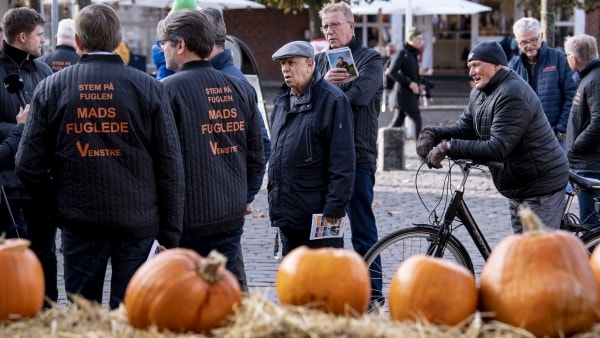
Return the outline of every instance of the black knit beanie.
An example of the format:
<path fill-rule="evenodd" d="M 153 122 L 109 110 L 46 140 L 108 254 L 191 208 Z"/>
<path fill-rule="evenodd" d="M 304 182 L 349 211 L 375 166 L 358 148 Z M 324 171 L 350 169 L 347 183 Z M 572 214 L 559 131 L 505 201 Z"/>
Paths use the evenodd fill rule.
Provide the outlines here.
<path fill-rule="evenodd" d="M 482 61 L 493 64 L 507 65 L 507 58 L 505 53 L 501 46 L 498 42 L 494 41 L 482 41 L 474 47 L 471 51 L 468 56 L 467 62 L 474 60 Z"/>

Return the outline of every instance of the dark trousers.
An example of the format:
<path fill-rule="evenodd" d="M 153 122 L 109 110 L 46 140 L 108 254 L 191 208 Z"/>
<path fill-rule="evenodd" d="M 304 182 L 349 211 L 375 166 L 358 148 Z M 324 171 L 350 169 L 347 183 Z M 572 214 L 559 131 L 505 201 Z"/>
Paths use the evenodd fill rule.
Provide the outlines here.
<path fill-rule="evenodd" d="M 597 213 L 595 207 L 596 201 L 600 201 L 600 193 L 595 194 L 591 194 L 586 192 L 581 191 L 578 195 L 579 209 L 579 217 L 581 222 L 587 224 L 600 224 L 600 219 Z M 600 179 L 600 170 L 572 170 L 582 176 L 588 178 Z"/>
<path fill-rule="evenodd" d="M 353 193 L 350 201 L 346 209 L 349 218 L 352 235 L 351 239 L 354 250 L 362 256 L 378 241 L 378 233 L 374 214 L 372 208 L 374 194 L 373 190 L 375 183 L 375 175 L 374 170 L 365 168 L 357 168 L 356 173 Z M 372 286 L 372 299 L 381 300 L 382 294 L 382 283 L 381 260 L 378 256 L 370 269 L 371 282 Z"/>
<path fill-rule="evenodd" d="M 89 300 L 102 304 L 104 282 L 109 258 L 112 269 L 109 304 L 111 309 L 116 309 L 123 300 L 126 288 L 131 278 L 135 272 L 147 259 L 155 237 L 148 237 L 136 239 L 98 239 L 86 236 L 81 236 L 73 233 L 68 230 L 63 229 L 62 234 L 64 262 L 64 271 L 65 287 L 67 294 L 74 294 L 79 295 Z"/>
<path fill-rule="evenodd" d="M 280 234 L 282 246 L 282 255 L 284 256 L 294 249 L 303 245 L 312 248 L 322 248 L 326 247 L 343 248 L 343 238 L 330 238 L 310 240 L 310 229 L 299 229 L 288 227 L 280 227 Z"/>
<path fill-rule="evenodd" d="M 191 240 L 182 238 L 180 242 L 180 247 L 192 249 L 205 258 L 212 250 L 216 250 L 227 258 L 226 268 L 234 274 L 237 259 L 238 249 L 241 248 L 240 244 L 243 228 L 198 239 Z"/>
<path fill-rule="evenodd" d="M 36 255 L 40 261 L 43 270 L 45 281 L 45 294 L 48 299 L 54 302 L 58 300 L 57 277 L 57 262 L 55 242 L 57 229 L 55 224 L 49 221 L 45 207 L 40 204 L 37 200 L 29 199 L 20 199 L 16 200 L 9 200 L 11 211 L 10 215 L 5 205 L 0 206 L 0 228 L 7 233 L 7 237 L 18 237 L 30 240 L 30 248 Z M 45 301 L 44 306 L 49 307 L 49 303 Z M 5 204 L 6 200 L 2 199 L 0 203 Z"/>
<path fill-rule="evenodd" d="M 389 128 L 396 127 L 401 127 L 404 125 L 405 117 L 407 116 L 413 120 L 415 129 L 415 138 L 418 136 L 422 128 L 422 119 L 420 111 L 412 112 L 405 111 L 398 108 L 394 108 L 394 114 L 391 121 L 388 125 Z"/>

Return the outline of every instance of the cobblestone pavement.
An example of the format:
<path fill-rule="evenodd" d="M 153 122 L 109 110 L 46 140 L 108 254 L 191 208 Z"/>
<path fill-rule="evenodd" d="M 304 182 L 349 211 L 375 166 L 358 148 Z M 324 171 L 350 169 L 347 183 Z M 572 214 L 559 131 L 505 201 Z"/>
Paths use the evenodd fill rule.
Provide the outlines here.
<path fill-rule="evenodd" d="M 447 171 L 423 168 L 418 177 L 418 195 L 415 186 L 415 180 L 420 161 L 416 155 L 414 141 L 408 140 L 404 144 L 405 170 L 377 172 L 373 207 L 380 236 L 402 227 L 409 227 L 414 223 L 427 223 L 428 213 L 423 204 L 430 208 L 435 205 L 442 192 Z M 266 182 L 254 201 L 254 214 L 247 216 L 242 241 L 244 259 L 250 292 L 260 292 L 272 300 L 276 300 L 274 285 L 275 276 L 279 261 L 274 258 L 275 229 L 269 227 Z M 465 193 L 465 198 L 474 217 L 479 223 L 492 249 L 504 237 L 511 234 L 507 200 L 497 193 L 490 179 L 485 173 L 476 171 L 471 174 Z M 424 125 L 447 122 L 456 118 L 460 111 L 455 107 L 446 109 L 435 109 L 423 111 Z M 460 228 L 456 233 L 472 255 L 477 275 L 483 264 L 483 260 L 465 230 Z M 65 304 L 64 285 L 62 278 L 62 257 L 59 255 L 59 304 Z M 380 125 L 386 125 L 390 115 L 385 113 L 380 116 Z M 105 308 L 108 297 L 109 274 L 105 283 Z M 346 233 L 346 246 L 351 247 L 349 233 Z M 455 173 L 452 180 L 454 184 L 458 183 L 459 174 Z M 57 239 L 57 248 L 61 240 Z"/>

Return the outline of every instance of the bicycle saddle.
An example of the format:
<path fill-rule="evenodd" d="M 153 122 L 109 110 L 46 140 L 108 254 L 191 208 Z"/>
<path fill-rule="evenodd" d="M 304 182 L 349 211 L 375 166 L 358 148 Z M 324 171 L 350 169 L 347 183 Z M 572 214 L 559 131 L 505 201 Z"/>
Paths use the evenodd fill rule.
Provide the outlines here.
<path fill-rule="evenodd" d="M 569 173 L 569 180 L 573 183 L 580 187 L 583 190 L 595 192 L 600 191 L 600 180 L 591 178 L 587 178 L 580 176 L 577 174 L 570 170 Z"/>

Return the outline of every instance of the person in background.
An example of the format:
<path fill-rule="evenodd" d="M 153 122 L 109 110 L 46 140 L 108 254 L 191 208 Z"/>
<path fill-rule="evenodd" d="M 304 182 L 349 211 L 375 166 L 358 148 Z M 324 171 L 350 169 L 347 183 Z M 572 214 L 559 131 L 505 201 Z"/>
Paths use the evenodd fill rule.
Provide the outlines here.
<path fill-rule="evenodd" d="M 383 77 L 384 97 L 382 107 L 382 112 L 388 110 L 388 106 L 393 107 L 395 100 L 391 100 L 391 93 L 395 83 L 395 81 L 389 76 L 391 61 L 397 52 L 396 47 L 393 43 L 388 43 L 385 47 L 385 53 L 383 59 L 383 71 L 384 69 Z"/>
<path fill-rule="evenodd" d="M 566 134 L 567 138 L 567 154 L 571 170 L 584 177 L 600 179 L 600 98 L 598 94 L 600 90 L 600 63 L 596 38 L 585 33 L 566 38 L 565 45 L 565 50 L 570 68 L 574 71 L 578 82 L 577 90 L 572 103 Z M 600 220 L 594 206 L 600 201 L 600 194 L 592 195 L 581 191 L 578 196 L 579 206 L 579 217 L 582 222 L 594 224 L 600 224 Z"/>
<path fill-rule="evenodd" d="M 171 96 L 170 100 L 180 136 L 185 169 L 186 187 L 183 232 L 180 246 L 194 250 L 205 258 L 214 248 L 227 257 L 226 267 L 229 271 L 234 272 L 243 229 L 249 191 L 255 187 L 257 178 L 264 165 L 263 142 L 260 125 L 261 114 L 258 108 L 256 94 L 252 87 L 245 82 L 214 69 L 208 59 L 215 45 L 215 29 L 212 19 L 202 11 L 183 9 L 172 13 L 166 18 L 159 34 L 159 42 L 164 52 L 167 68 L 176 73 L 161 80 Z"/>
<path fill-rule="evenodd" d="M 328 224 L 336 224 L 347 214 L 345 210 L 352 195 L 355 171 L 355 155 L 352 111 L 348 100 L 342 90 L 329 82 L 324 80 L 315 66 L 313 46 L 309 43 L 302 41 L 294 41 L 284 45 L 273 54 L 272 59 L 280 63 L 283 77 L 285 82 L 276 94 L 271 118 L 272 132 L 272 154 L 268 177 L 268 194 L 270 221 L 273 227 L 279 228 L 282 242 L 282 252 L 284 256 L 295 248 L 304 245 L 312 248 L 327 247 L 343 248 L 343 238 L 330 238 L 310 239 L 313 214 L 322 214 Z"/>
<path fill-rule="evenodd" d="M 418 135 L 422 127 L 422 120 L 419 105 L 420 86 L 421 80 L 420 76 L 419 57 L 420 50 L 424 42 L 422 32 L 413 26 L 408 32 L 403 49 L 398 52 L 391 62 L 389 76 L 396 82 L 391 95 L 395 96 L 396 103 L 394 107 L 394 116 L 387 127 L 401 127 L 404 125 L 405 115 L 413 120 L 415 129 L 414 137 Z"/>
<path fill-rule="evenodd" d="M 53 72 L 55 72 L 78 62 L 80 57 L 76 50 L 74 20 L 69 18 L 67 19 L 63 19 L 59 22 L 56 37 L 56 46 L 55 50 L 39 57 L 39 60 L 44 62 L 50 66 Z"/>
<path fill-rule="evenodd" d="M 157 81 L 175 73 L 166 67 L 164 51 L 160 47 L 158 43 L 158 36 L 156 42 L 151 49 L 152 55 L 152 59 L 157 71 L 156 77 Z M 196 10 L 197 6 L 195 0 L 175 0 L 172 5 L 169 13 L 167 16 L 179 10 L 185 9 L 189 9 Z M 164 19 L 157 24 L 157 37 L 160 30 Z"/>
<path fill-rule="evenodd" d="M 467 62 L 470 77 L 474 80 L 474 87 L 471 91 L 468 105 L 458 119 L 448 126 L 428 127 L 423 129 L 416 143 L 417 154 L 426 161 L 430 168 L 442 168 L 442 162 L 446 156 L 455 159 L 470 159 L 483 164 L 488 164 L 495 186 L 501 194 L 509 199 L 509 209 L 514 233 L 522 233 L 523 229 L 518 213 L 518 208 L 524 204 L 528 205 L 549 228 L 559 229 L 565 202 L 565 190 L 568 180 L 568 163 L 565 152 L 560 146 L 545 116 L 539 99 L 533 89 L 522 80 L 520 76 L 506 67 L 507 62 L 506 55 L 497 41 L 483 41 L 476 45 L 469 54 Z"/>
<path fill-rule="evenodd" d="M 202 12 L 208 15 L 211 19 L 215 28 L 215 43 L 209 59 L 214 68 L 239 79 L 251 86 L 247 79 L 238 67 L 234 64 L 232 50 L 224 48 L 227 34 L 226 27 L 221 11 L 211 7 L 202 9 Z M 264 165 L 257 178 L 256 183 L 248 193 L 248 197 L 246 209 L 246 215 L 253 213 L 253 202 L 262 185 L 265 172 L 266 165 L 269 159 L 271 150 L 271 142 L 263 118 L 259 118 L 263 142 L 264 156 Z M 248 290 L 243 258 L 241 243 L 239 248 L 234 272 L 244 292 Z"/>
<path fill-rule="evenodd" d="M 354 118 L 354 127 L 356 163 L 356 170 L 353 194 L 347 207 L 347 211 L 351 227 L 353 249 L 363 256 L 377 242 L 378 236 L 376 221 L 372 208 L 377 155 L 378 116 L 380 112 L 383 87 L 382 83 L 383 61 L 380 53 L 370 48 L 363 46 L 361 41 L 354 35 L 355 22 L 351 7 L 346 2 L 327 3 L 319 12 L 322 25 L 321 29 L 331 49 L 347 47 L 351 50 L 359 76 L 351 81 L 346 81 L 350 76 L 346 70 L 341 68 L 330 69 L 326 51 L 315 55 L 316 68 L 326 80 L 340 87 L 350 102 Z M 381 293 L 381 278 L 380 271 L 371 269 L 373 299 L 381 304 L 383 300 Z M 377 260 L 375 266 L 381 266 Z"/>
<path fill-rule="evenodd" d="M 46 297 L 52 301 L 56 301 L 58 297 L 57 280 L 57 262 L 55 247 L 56 226 L 48 218 L 47 209 L 54 201 L 35 198 L 14 173 L 14 156 L 7 170 L 2 171 L 1 181 L 9 203 L 0 207 L 0 228 L 4 230 L 14 227 L 19 232 L 19 236 L 27 238 L 31 241 L 31 248 L 36 254 L 41 263 L 44 272 Z M 21 92 L 26 103 L 31 103 L 32 94 L 37 84 L 52 73 L 50 67 L 45 63 L 38 60 L 45 42 L 44 35 L 45 22 L 43 17 L 33 9 L 25 7 L 21 7 L 7 10 L 2 19 L 5 41 L 4 39 L 0 56 L 0 79 L 4 80 L 8 74 L 19 74 L 23 81 L 23 88 Z M 7 90 L 0 90 L 0 139 L 4 139 L 19 126 L 16 117 L 21 108 L 21 104 L 17 96 Z M 9 236 L 18 234 L 9 231 Z M 45 306 L 50 306 L 49 302 L 45 302 Z"/>
<path fill-rule="evenodd" d="M 514 36 L 510 33 L 506 33 L 500 42 L 499 42 L 502 47 L 504 52 L 505 52 L 507 59 L 508 60 L 510 61 L 513 56 L 513 51 L 511 48 L 512 41 Z"/>
<path fill-rule="evenodd" d="M 566 149 L 565 134 L 571 105 L 577 86 L 573 79 L 573 73 L 566 60 L 564 52 L 550 47 L 544 41 L 540 23 L 536 18 L 525 17 L 516 21 L 513 26 L 513 30 L 520 52 L 517 57 L 513 57 L 508 64 L 509 68 L 513 70 L 529 83 L 540 99 L 545 114 L 562 148 Z"/>
<path fill-rule="evenodd" d="M 142 72 L 123 64 L 122 59 L 113 53 L 122 38 L 119 16 L 111 7 L 103 4 L 92 4 L 80 9 L 75 18 L 75 40 L 82 55 L 79 62 L 53 74 L 38 84 L 33 96 L 30 113 L 16 157 L 16 171 L 34 196 L 44 196 L 46 201 L 53 201 L 52 215 L 61 226 L 63 248 L 65 289 L 68 295 L 74 294 L 102 304 L 105 275 L 109 260 L 112 268 L 109 305 L 111 309 L 116 309 L 122 301 L 128 282 L 133 274 L 147 259 L 155 238 L 165 248 L 178 247 L 182 229 L 184 180 L 180 144 L 167 93 L 160 83 Z"/>
<path fill-rule="evenodd" d="M 121 41 L 121 42 L 117 48 L 115 49 L 114 53 L 120 56 L 122 60 L 125 65 L 128 65 L 131 57 L 131 51 L 127 45 L 124 41 Z"/>

